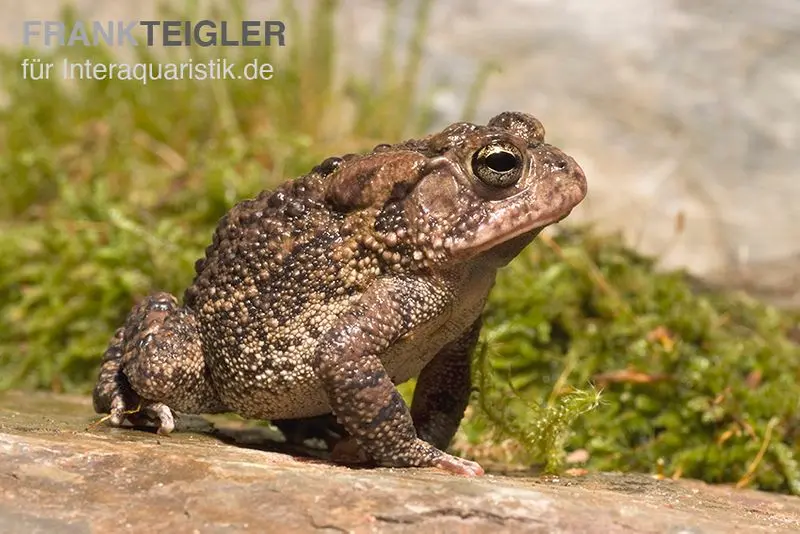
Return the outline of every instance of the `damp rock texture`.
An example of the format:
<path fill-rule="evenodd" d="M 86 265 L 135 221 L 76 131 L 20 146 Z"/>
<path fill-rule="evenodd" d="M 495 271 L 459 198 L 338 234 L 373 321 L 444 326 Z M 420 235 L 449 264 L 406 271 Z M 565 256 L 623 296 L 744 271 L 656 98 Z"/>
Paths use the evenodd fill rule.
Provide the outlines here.
<path fill-rule="evenodd" d="M 142 430 L 108 428 L 95 425 L 89 398 L 11 392 L 0 396 L 0 533 L 56 532 L 61 533 L 119 532 L 217 533 L 250 532 L 439 532 L 666 533 L 797 532 L 800 528 L 800 498 L 708 485 L 693 481 L 659 481 L 648 475 L 595 474 L 553 478 L 493 474 L 471 479 L 424 469 L 352 469 L 335 466 L 277 443 L 275 432 L 230 419 L 215 419 L 214 425 L 197 418 L 182 421 L 177 432 L 167 438 Z"/>

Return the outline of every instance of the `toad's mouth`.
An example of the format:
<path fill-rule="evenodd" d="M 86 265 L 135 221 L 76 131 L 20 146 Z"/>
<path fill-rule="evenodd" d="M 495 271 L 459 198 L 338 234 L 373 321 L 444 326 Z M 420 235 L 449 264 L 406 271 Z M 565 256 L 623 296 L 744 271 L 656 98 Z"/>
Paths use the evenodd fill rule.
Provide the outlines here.
<path fill-rule="evenodd" d="M 502 259 L 506 257 L 509 262 L 546 227 L 562 220 L 570 214 L 571 210 L 548 213 L 537 217 L 529 212 L 521 217 L 522 221 L 513 217 L 506 217 L 510 214 L 499 213 L 500 220 L 491 221 L 470 239 L 465 239 L 455 242 L 451 250 L 454 257 L 472 257 L 480 255 L 495 255 Z"/>

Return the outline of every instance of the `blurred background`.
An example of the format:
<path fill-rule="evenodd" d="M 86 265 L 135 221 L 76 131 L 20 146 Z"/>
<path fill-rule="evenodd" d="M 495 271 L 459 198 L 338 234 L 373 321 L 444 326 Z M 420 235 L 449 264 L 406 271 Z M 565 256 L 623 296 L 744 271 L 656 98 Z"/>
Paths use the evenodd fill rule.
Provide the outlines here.
<path fill-rule="evenodd" d="M 622 231 L 631 245 L 656 256 L 664 267 L 684 267 L 710 281 L 744 288 L 782 305 L 800 305 L 800 182 L 797 178 L 800 158 L 800 4 L 791 0 L 711 0 L 699 3 L 676 0 L 497 0 L 490 7 L 480 0 L 440 0 L 433 3 L 425 33 L 419 84 L 430 91 L 434 127 L 460 119 L 475 76 L 488 66 L 495 68 L 486 83 L 474 114 L 478 121 L 511 107 L 540 116 L 554 142 L 561 145 L 583 165 L 591 181 L 591 195 L 575 215 L 608 229 Z M 336 67 L 368 79 L 380 64 L 385 37 L 386 3 L 372 0 L 342 1 L 336 15 L 338 56 Z M 2 45 L 19 45 L 23 19 L 58 19 L 60 1 L 20 2 L 3 1 Z M 149 0 L 133 3 L 79 0 L 73 3 L 86 20 L 130 20 L 155 18 L 162 3 Z M 417 31 L 417 2 L 398 5 L 398 47 Z M 248 16 L 255 19 L 276 17 L 281 3 L 269 0 L 245 1 Z M 295 2 L 306 13 L 315 2 Z M 184 2 L 174 1 L 165 5 L 182 6 Z"/>
<path fill-rule="evenodd" d="M 111 2 L 96 0 L 18 2 L 0 0 L 0 306 L 0 387 L 86 392 L 91 388 L 103 348 L 135 300 L 158 289 L 182 293 L 219 217 L 237 201 L 305 172 L 325 157 L 424 134 L 460 119 L 482 122 L 502 110 L 526 110 L 544 122 L 549 141 L 574 157 L 586 171 L 591 192 L 560 231 L 536 244 L 501 276 L 487 314 L 486 340 L 497 396 L 480 398 L 457 446 L 508 463 L 530 455 L 551 460 L 562 445 L 585 453 L 592 468 L 653 471 L 800 493 L 800 471 L 794 457 L 800 445 L 800 223 L 800 4 L 795 0 L 498 0 L 376 1 Z M 21 48 L 23 20 L 280 19 L 287 23 L 286 49 Z M 269 81 L 161 82 L 22 80 L 22 59 L 156 62 L 218 58 L 243 62 L 255 58 L 275 64 L 275 78 Z M 528 428 L 509 428 L 498 399 L 509 398 L 508 383 L 528 400 L 512 410 Z M 526 449 L 478 445 L 489 430 L 512 436 Z M 604 406 L 568 394 L 593 384 L 603 388 Z M 573 426 L 568 441 L 562 432 L 593 405 L 596 409 Z M 544 445 L 530 436 L 550 436 Z"/>

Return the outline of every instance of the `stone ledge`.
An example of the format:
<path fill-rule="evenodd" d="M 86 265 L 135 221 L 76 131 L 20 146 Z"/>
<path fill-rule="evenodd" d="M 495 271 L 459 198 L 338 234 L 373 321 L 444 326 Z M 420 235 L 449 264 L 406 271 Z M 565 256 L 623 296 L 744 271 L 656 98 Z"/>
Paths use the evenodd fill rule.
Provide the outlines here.
<path fill-rule="evenodd" d="M 166 438 L 141 430 L 88 427 L 94 419 L 88 398 L 39 394 L 6 393 L 0 396 L 0 531 L 5 533 L 54 532 L 74 533 L 93 532 L 390 532 L 483 532 L 728 533 L 732 532 L 767 533 L 800 531 L 800 498 L 703 484 L 695 481 L 658 481 L 647 475 L 594 474 L 580 477 L 545 478 L 491 475 L 476 479 L 459 478 L 430 470 L 382 469 L 349 469 L 313 459 L 228 443 L 202 423 Z M 235 435 L 237 423 L 230 421 L 217 424 L 231 427 L 226 435 Z"/>

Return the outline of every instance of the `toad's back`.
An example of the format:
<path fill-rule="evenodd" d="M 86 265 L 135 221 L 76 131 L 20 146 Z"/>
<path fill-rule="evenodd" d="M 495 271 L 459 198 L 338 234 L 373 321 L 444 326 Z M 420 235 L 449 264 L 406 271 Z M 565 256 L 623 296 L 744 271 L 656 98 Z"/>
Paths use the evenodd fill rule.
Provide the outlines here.
<path fill-rule="evenodd" d="M 324 199 L 324 175 L 314 174 L 284 185 L 276 191 L 239 203 L 220 222 L 204 259 L 196 263 L 197 276 L 184 295 L 185 305 L 197 314 L 206 361 L 221 400 L 230 408 L 246 416 L 264 418 L 315 415 L 329 411 L 313 368 L 313 354 L 321 334 L 332 326 L 336 318 L 378 273 L 363 269 L 357 277 L 341 252 L 344 241 L 341 229 L 345 214 L 330 210 Z"/>

